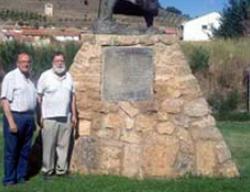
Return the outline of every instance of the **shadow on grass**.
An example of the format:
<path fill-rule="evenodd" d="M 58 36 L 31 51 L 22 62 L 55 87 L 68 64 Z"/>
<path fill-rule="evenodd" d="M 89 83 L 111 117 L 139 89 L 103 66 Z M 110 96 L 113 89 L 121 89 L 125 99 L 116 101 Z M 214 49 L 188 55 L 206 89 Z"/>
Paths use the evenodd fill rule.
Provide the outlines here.
<path fill-rule="evenodd" d="M 42 156 L 43 152 L 42 141 L 42 135 L 40 130 L 32 146 L 31 152 L 29 158 L 28 174 L 27 175 L 28 179 L 30 179 L 35 176 L 38 175 L 41 169 L 42 165 Z"/>

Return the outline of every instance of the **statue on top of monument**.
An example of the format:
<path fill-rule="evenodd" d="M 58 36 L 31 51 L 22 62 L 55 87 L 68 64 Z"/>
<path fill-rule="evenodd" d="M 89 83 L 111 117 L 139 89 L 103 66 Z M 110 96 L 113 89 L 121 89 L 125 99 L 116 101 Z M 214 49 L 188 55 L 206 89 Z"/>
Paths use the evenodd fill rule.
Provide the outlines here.
<path fill-rule="evenodd" d="M 147 28 L 147 29 L 151 29 L 153 25 L 154 17 L 158 15 L 158 12 L 159 4 L 158 0 L 100 0 L 98 15 L 98 19 L 94 25 L 94 32 L 99 33 L 127 33 L 132 32 L 127 30 L 129 29 L 123 28 L 125 27 L 114 22 L 112 18 L 113 13 L 116 14 L 122 14 L 136 16 L 143 16 L 145 20 Z"/>

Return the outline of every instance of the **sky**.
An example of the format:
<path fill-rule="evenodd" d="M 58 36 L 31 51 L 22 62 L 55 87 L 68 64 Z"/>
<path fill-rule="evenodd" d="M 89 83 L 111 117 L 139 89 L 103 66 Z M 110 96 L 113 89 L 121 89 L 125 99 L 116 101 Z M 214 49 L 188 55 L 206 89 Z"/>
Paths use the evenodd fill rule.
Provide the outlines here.
<path fill-rule="evenodd" d="M 225 6 L 227 4 L 228 0 L 159 0 L 162 6 L 164 7 L 169 6 L 173 6 L 177 8 L 183 12 L 183 14 L 188 14 L 192 17 L 194 17 L 205 14 L 210 12 L 217 11 L 221 12 Z"/>

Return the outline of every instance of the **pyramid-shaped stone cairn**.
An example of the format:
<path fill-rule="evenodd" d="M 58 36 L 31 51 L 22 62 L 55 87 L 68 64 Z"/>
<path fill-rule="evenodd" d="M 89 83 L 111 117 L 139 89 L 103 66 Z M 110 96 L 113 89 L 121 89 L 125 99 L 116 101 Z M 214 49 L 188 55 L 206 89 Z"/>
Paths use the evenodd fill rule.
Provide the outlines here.
<path fill-rule="evenodd" d="M 80 137 L 75 141 L 71 162 L 71 170 L 87 174 L 106 174 L 140 178 L 151 177 L 161 177 L 172 178 L 186 175 L 230 177 L 234 177 L 239 175 L 238 169 L 232 159 L 231 154 L 220 132 L 217 128 L 215 120 L 212 116 L 208 104 L 203 95 L 196 79 L 193 75 L 176 39 L 170 36 L 160 35 L 125 36 L 84 34 L 82 38 L 82 46 L 78 53 L 70 70 L 76 85 L 77 104 L 79 115 L 79 127 L 78 132 Z"/>

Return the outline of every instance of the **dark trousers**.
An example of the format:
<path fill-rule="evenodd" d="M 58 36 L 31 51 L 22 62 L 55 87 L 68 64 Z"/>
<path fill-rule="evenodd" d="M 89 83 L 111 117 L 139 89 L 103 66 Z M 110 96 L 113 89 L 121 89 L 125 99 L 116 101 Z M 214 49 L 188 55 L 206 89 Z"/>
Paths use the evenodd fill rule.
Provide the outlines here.
<path fill-rule="evenodd" d="M 9 124 L 5 116 L 3 117 L 4 147 L 4 175 L 3 184 L 5 185 L 10 184 L 14 184 L 18 182 L 23 182 L 26 178 L 27 174 L 28 160 L 31 149 L 33 132 L 35 129 L 34 115 L 29 112 L 17 113 L 13 112 L 13 117 L 18 129 L 18 133 L 11 133 L 9 128 Z"/>

